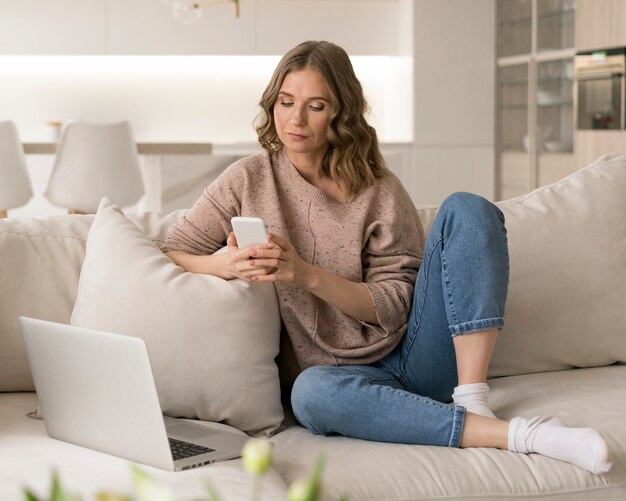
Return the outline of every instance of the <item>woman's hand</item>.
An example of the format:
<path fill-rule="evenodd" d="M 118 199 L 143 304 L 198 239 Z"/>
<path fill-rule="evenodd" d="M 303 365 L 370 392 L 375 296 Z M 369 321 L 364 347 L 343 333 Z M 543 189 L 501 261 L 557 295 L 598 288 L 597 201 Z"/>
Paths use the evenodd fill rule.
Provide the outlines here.
<path fill-rule="evenodd" d="M 252 278 L 253 281 L 264 282 L 285 282 L 298 287 L 306 289 L 310 289 L 313 267 L 301 259 L 298 253 L 288 240 L 275 234 L 269 234 L 269 243 L 265 246 L 250 249 L 250 265 L 261 270 L 265 270 L 269 273 L 259 273 Z"/>
<path fill-rule="evenodd" d="M 272 244 L 264 244 L 243 249 L 239 249 L 237 241 L 233 231 L 231 231 L 227 240 L 228 253 L 227 256 L 227 271 L 229 278 L 241 278 L 245 280 L 253 280 L 257 277 L 270 274 L 274 272 L 275 268 L 269 264 L 255 263 L 256 259 L 253 259 L 257 252 L 262 252 L 266 249 L 274 248 Z"/>
<path fill-rule="evenodd" d="M 269 234 L 269 244 L 250 249 L 250 254 L 249 266 L 258 269 L 259 274 L 252 275 L 251 280 L 255 282 L 284 282 L 309 291 L 333 306 L 353 317 L 375 325 L 379 324 L 372 297 L 364 284 L 351 281 L 303 261 L 289 241 L 274 234 Z"/>

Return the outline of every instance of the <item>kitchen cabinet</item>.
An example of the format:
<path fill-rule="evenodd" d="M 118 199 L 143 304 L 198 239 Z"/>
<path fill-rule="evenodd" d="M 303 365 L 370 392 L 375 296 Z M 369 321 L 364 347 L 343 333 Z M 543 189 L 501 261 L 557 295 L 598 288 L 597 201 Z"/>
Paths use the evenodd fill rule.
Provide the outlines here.
<path fill-rule="evenodd" d="M 22 54 L 55 55 L 65 54 L 114 55 L 281 55 L 288 49 L 307 39 L 327 39 L 342 45 L 351 55 L 410 56 L 412 52 L 412 0 L 240 0 L 240 18 L 235 17 L 233 4 L 219 4 L 204 8 L 198 21 L 188 24 L 175 20 L 170 7 L 160 0 L 59 0 L 51 3 L 34 0 L 21 0 L 17 2 L 3 2 L 0 17 L 0 54 Z"/>
<path fill-rule="evenodd" d="M 573 138 L 573 72 L 575 9 L 575 0 L 499 0 L 497 4 L 497 70 L 496 113 L 497 171 L 496 182 L 498 199 L 504 199 L 526 193 L 538 187 L 555 181 L 574 171 Z"/>
<path fill-rule="evenodd" d="M 579 169 L 589 165 L 605 154 L 612 153 L 616 153 L 626 155 L 626 132 L 621 130 L 580 130 L 576 132 L 576 168 Z"/>
<path fill-rule="evenodd" d="M 409 37 L 403 36 L 410 31 L 410 11 L 407 2 L 391 0 L 368 0 L 364 1 L 346 0 L 260 0 L 257 5 L 258 13 L 257 53 L 262 54 L 279 54 L 305 40 L 329 40 L 341 46 L 351 55 L 409 55 Z"/>
<path fill-rule="evenodd" d="M 107 39 L 107 54 L 124 55 L 255 55 L 256 20 L 258 0 L 241 0 L 240 17 L 235 18 L 233 4 L 222 4 L 204 8 L 199 20 L 191 24 L 178 21 L 174 18 L 170 7 L 157 0 L 106 0 Z"/>
<path fill-rule="evenodd" d="M 37 0 L 1 1 L 0 16 L 0 54 L 15 55 L 45 54 L 74 55 L 104 54 L 106 50 L 106 21 L 104 16 L 106 0 L 66 0 L 53 2 Z"/>
<path fill-rule="evenodd" d="M 576 7 L 576 45 L 577 51 L 587 51 L 606 48 L 626 46 L 626 0 L 577 0 Z"/>

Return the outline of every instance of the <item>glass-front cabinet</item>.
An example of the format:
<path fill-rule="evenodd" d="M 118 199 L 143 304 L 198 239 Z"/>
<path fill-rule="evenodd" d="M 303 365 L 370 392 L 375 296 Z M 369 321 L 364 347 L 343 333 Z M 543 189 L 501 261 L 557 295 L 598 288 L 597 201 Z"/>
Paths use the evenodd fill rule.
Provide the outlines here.
<path fill-rule="evenodd" d="M 554 182 L 574 171 L 573 140 L 573 78 L 575 0 L 498 0 L 497 5 L 497 143 L 497 199 L 505 199 L 526 193 L 537 187 Z"/>

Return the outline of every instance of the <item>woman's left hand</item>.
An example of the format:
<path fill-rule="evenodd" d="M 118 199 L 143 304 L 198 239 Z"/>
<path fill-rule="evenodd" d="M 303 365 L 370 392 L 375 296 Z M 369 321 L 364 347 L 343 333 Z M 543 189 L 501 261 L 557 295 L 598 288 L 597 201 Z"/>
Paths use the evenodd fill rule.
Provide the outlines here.
<path fill-rule="evenodd" d="M 265 282 L 285 282 L 298 287 L 307 288 L 313 267 L 301 259 L 299 255 L 291 243 L 287 239 L 271 233 L 268 238 L 273 248 L 269 249 L 255 249 L 251 251 L 250 261 L 250 265 L 265 268 L 273 267 L 276 270 L 271 273 L 266 275 L 260 275 L 253 277 L 252 281 Z"/>

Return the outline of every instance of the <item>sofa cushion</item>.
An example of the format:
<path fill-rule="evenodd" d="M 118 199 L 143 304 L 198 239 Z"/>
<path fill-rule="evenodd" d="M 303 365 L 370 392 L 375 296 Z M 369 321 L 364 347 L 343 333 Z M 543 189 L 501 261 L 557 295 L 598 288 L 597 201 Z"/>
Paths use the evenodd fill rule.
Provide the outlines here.
<path fill-rule="evenodd" d="M 108 200 L 103 199 L 87 238 L 87 250 L 80 277 L 77 297 L 71 320 L 72 325 L 141 337 L 147 344 L 162 409 L 167 415 L 192 418 L 226 423 L 253 434 L 270 433 L 280 425 L 283 417 L 277 366 L 274 361 L 279 349 L 280 319 L 275 291 L 272 284 L 253 284 L 239 279 L 228 281 L 209 275 L 187 273 L 163 254 L 157 245 Z"/>
<path fill-rule="evenodd" d="M 344 437 L 315 436 L 300 426 L 291 426 L 271 439 L 275 444 L 275 467 L 287 484 L 305 476 L 320 453 L 325 457 L 324 482 L 332 500 L 341 494 L 358 501 L 437 499 L 530 499 L 579 501 L 626 499 L 626 438 L 624 386 L 626 379 L 626 365 L 615 365 L 607 367 L 580 369 L 497 378 L 489 381 L 491 387 L 490 404 L 497 416 L 506 419 L 516 416 L 555 415 L 569 426 L 591 426 L 597 429 L 607 441 L 614 460 L 613 470 L 603 475 L 594 475 L 574 465 L 535 454 L 519 454 L 497 449 L 481 448 L 458 449 L 441 447 L 378 443 Z"/>
<path fill-rule="evenodd" d="M 575 367 L 603 366 L 619 361 L 626 362 L 626 342 L 624 332 L 626 324 L 626 217 L 626 156 L 606 155 L 591 165 L 551 185 L 539 188 L 528 194 L 496 203 L 505 215 L 508 234 L 510 261 L 510 280 L 505 315 L 505 325 L 499 337 L 489 370 L 490 377 L 559 370 Z M 417 209 L 426 231 L 430 229 L 437 213 L 438 207 L 424 206 Z"/>
<path fill-rule="evenodd" d="M 28 218 L 11 218 L 0 221 L 0 391 L 32 391 L 34 386 L 25 351 L 18 320 L 21 315 L 68 323 L 76 295 L 76 291 L 81 265 L 85 255 L 85 241 L 93 218 L 88 216 L 78 216 L 71 218 L 63 215 L 44 219 Z"/>
<path fill-rule="evenodd" d="M 64 323 L 69 323 L 77 292 L 78 281 L 82 264 L 85 257 L 85 243 L 94 215 L 74 215 L 70 216 L 53 216 L 41 218 L 23 217 L 0 219 L 0 391 L 34 391 L 34 385 L 27 359 L 18 321 L 20 315 Z M 165 216 L 153 213 L 129 216 L 152 240 L 159 244 L 164 242 L 169 227 L 185 211 L 177 211 Z"/>
<path fill-rule="evenodd" d="M 80 495 L 80 499 L 92 501 L 96 499 L 95 493 L 102 490 L 129 495 L 133 492 L 131 465 L 126 459 L 115 457 L 48 437 L 43 422 L 26 418 L 25 413 L 38 405 L 35 393 L 0 393 L 0 501 L 15 501 L 24 499 L 22 489 L 27 486 L 44 499 L 48 499 L 53 472 L 58 472 L 62 485 L 70 492 Z M 184 471 L 170 472 L 139 464 L 139 468 L 171 489 L 178 500 L 207 499 L 206 483 L 210 481 L 224 501 L 250 501 L 253 487 L 253 478 L 244 471 L 241 459 L 227 460 Z M 264 500 L 286 500 L 286 486 L 274 469 L 270 469 L 263 477 L 262 492 Z M 234 432 L 238 431 L 225 425 L 219 425 Z"/>
<path fill-rule="evenodd" d="M 504 213 L 508 230 L 510 261 L 510 283 L 505 315 L 505 326 L 499 337 L 489 371 L 490 377 L 559 370 L 575 367 L 602 366 L 626 360 L 626 219 L 626 156 L 608 156 L 556 183 L 498 204 Z"/>

